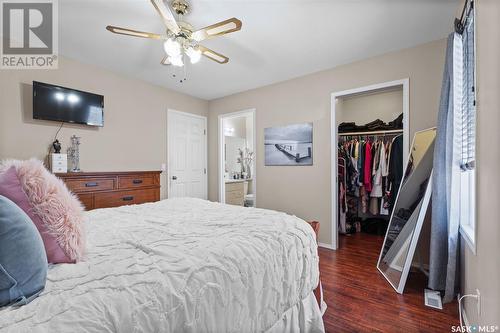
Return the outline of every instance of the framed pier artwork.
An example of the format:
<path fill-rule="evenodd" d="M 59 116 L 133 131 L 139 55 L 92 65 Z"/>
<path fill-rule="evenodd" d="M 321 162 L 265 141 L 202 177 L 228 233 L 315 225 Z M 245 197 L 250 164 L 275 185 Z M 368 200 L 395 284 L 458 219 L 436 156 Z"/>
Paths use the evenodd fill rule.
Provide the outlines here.
<path fill-rule="evenodd" d="M 312 154 L 313 142 L 313 123 L 303 123 L 277 127 L 265 128 L 264 132 L 265 136 L 265 166 L 301 166 L 313 164 Z"/>

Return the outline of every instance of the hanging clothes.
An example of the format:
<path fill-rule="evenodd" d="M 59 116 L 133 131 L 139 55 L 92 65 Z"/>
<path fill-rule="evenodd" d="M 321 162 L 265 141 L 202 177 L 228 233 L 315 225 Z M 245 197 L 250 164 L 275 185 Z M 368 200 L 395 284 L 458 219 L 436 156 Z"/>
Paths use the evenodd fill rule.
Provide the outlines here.
<path fill-rule="evenodd" d="M 386 158 L 382 156 L 382 149 L 383 143 L 379 141 L 375 143 L 375 153 L 373 166 L 372 171 L 372 181 L 373 179 L 372 190 L 369 197 L 379 198 L 383 196 L 382 175 L 382 164 L 386 164 L 381 160 Z M 378 212 L 378 207 L 377 210 Z"/>
<path fill-rule="evenodd" d="M 359 150 L 358 167 L 359 173 L 358 182 L 358 186 L 362 186 L 364 181 L 364 170 L 363 172 L 365 157 L 365 143 L 364 141 L 359 144 Z"/>
<path fill-rule="evenodd" d="M 389 144 L 382 142 L 381 146 L 380 157 L 380 163 L 381 177 L 387 177 L 388 175 L 388 162 L 387 160 L 388 156 L 387 151 L 388 153 L 386 146 Z"/>
<path fill-rule="evenodd" d="M 384 147 L 385 153 L 385 157 L 381 166 L 382 172 L 383 196 L 381 200 L 381 204 L 380 213 L 382 215 L 390 215 L 390 200 L 389 202 L 391 191 L 389 181 L 389 163 L 392 144 L 392 140 L 385 143 Z"/>
<path fill-rule="evenodd" d="M 397 160 L 402 161 L 402 145 L 398 148 L 399 143 L 394 139 L 393 134 L 379 136 L 375 135 L 365 136 L 346 137 L 339 145 L 338 156 L 346 161 L 346 176 L 345 196 L 350 207 L 358 206 L 356 210 L 350 209 L 348 214 L 339 217 L 347 230 L 356 228 L 363 217 L 369 218 L 374 217 L 389 216 L 391 211 L 390 201 L 391 195 L 391 186 L 399 186 L 394 180 L 402 174 L 402 162 L 397 166 Z M 339 202 L 340 214 L 347 212 L 344 208 L 345 202 Z M 394 154 L 401 155 L 397 158 L 390 153 L 394 142 L 396 142 Z M 339 178 L 341 168 L 339 163 Z"/>
<path fill-rule="evenodd" d="M 389 173 L 388 177 L 390 192 L 389 203 L 389 207 L 391 211 L 394 206 L 395 202 L 399 189 L 403 175 L 403 136 L 399 135 L 392 140 L 391 150 L 389 164 Z"/>
<path fill-rule="evenodd" d="M 346 222 L 346 218 L 348 210 L 347 201 L 347 193 L 346 189 L 347 179 L 347 164 L 345 158 L 339 157 L 338 160 L 338 173 L 339 191 L 338 195 L 339 201 L 339 207 L 340 207 L 338 216 L 339 226 L 339 231 L 342 233 L 346 233 L 347 229 Z"/>
<path fill-rule="evenodd" d="M 363 172 L 364 173 L 363 184 L 367 192 L 371 192 L 372 188 L 372 179 L 371 175 L 372 167 L 371 168 L 372 158 L 371 144 L 368 140 L 365 145 L 365 154 Z"/>

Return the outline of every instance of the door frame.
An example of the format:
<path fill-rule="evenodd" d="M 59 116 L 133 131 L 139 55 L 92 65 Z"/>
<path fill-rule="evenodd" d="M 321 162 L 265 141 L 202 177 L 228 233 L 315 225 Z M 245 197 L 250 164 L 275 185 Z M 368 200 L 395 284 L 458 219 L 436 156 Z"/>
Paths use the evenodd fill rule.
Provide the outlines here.
<path fill-rule="evenodd" d="M 218 201 L 221 203 L 225 203 L 225 191 L 224 172 L 225 174 L 224 165 L 224 145 L 225 141 L 224 136 L 223 123 L 224 119 L 234 118 L 248 114 L 252 114 L 253 129 L 252 133 L 253 139 L 253 147 L 254 157 L 252 175 L 252 192 L 254 195 L 253 207 L 257 207 L 257 195 L 256 191 L 257 179 L 256 162 L 257 158 L 256 127 L 256 109 L 254 108 L 234 112 L 219 114 L 218 117 L 218 190 Z"/>
<path fill-rule="evenodd" d="M 203 160 L 204 166 L 204 200 L 208 199 L 208 172 L 207 168 L 208 162 L 208 156 L 207 133 L 207 117 L 199 115 L 192 113 L 180 111 L 174 109 L 168 108 L 167 111 L 167 167 L 166 174 L 167 182 L 166 180 L 167 190 L 167 198 L 170 198 L 171 190 L 171 183 L 170 172 L 171 168 L 170 161 L 170 145 L 172 141 L 170 137 L 172 131 L 170 131 L 170 127 L 173 123 L 171 120 L 173 114 L 180 115 L 204 120 L 204 144 L 203 144 L 205 155 Z"/>
<path fill-rule="evenodd" d="M 338 142 L 338 129 L 336 123 L 336 102 L 337 98 L 385 90 L 386 89 L 402 86 L 403 90 L 403 163 L 406 163 L 409 152 L 409 131 L 410 127 L 409 114 L 410 105 L 409 104 L 409 78 L 405 78 L 398 80 L 385 82 L 337 92 L 331 93 L 331 108 L 330 117 L 331 121 L 330 125 L 331 143 L 331 221 L 332 225 L 331 230 L 331 244 L 322 244 L 322 246 L 335 250 L 338 249 L 338 217 L 337 219 L 338 200 L 337 196 L 338 192 L 338 180 L 336 175 L 338 174 L 338 152 L 337 148 Z"/>

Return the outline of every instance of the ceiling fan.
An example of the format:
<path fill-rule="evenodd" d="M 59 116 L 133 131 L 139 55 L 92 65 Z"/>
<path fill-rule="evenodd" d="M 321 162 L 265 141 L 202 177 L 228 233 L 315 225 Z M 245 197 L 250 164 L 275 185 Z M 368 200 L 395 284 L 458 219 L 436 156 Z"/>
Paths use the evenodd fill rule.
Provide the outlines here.
<path fill-rule="evenodd" d="M 180 67 L 184 66 L 184 54 L 188 56 L 192 64 L 196 63 L 200 60 L 202 55 L 218 63 L 223 64 L 228 62 L 229 58 L 223 55 L 203 46 L 198 42 L 208 39 L 241 30 L 242 22 L 236 18 L 231 18 L 195 31 L 192 26 L 182 19 L 189 12 L 190 6 L 186 0 L 172 0 L 170 5 L 178 16 L 178 21 L 176 21 L 170 8 L 161 0 L 150 0 L 166 26 L 166 32 L 163 34 L 156 34 L 108 25 L 106 29 L 111 32 L 124 35 L 138 37 L 160 40 L 164 41 L 164 48 L 166 55 L 160 62 L 164 65 L 171 65 Z"/>

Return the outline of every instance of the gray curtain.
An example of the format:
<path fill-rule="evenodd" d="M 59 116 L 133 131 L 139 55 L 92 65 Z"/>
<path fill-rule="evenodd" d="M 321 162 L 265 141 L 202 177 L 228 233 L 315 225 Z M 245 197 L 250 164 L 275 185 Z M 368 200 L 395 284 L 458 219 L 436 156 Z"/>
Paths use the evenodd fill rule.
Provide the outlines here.
<path fill-rule="evenodd" d="M 454 298 L 457 281 L 458 244 L 458 223 L 449 217 L 456 216 L 454 212 L 450 212 L 452 203 L 451 191 L 452 185 L 453 139 L 453 89 L 453 78 L 454 32 L 448 36 L 445 64 L 437 124 L 437 133 L 434 153 L 432 195 L 432 217 L 430 251 L 429 278 L 428 288 L 435 290 L 445 291 L 443 302 L 449 302 Z"/>

